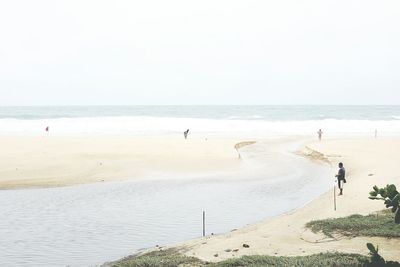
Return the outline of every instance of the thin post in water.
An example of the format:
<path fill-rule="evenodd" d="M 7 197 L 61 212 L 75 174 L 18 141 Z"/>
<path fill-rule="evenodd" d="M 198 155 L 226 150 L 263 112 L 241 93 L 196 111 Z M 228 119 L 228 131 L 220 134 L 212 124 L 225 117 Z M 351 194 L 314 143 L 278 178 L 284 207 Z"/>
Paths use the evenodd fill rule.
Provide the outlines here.
<path fill-rule="evenodd" d="M 336 211 L 336 186 L 334 186 L 334 211 Z"/>
<path fill-rule="evenodd" d="M 203 211 L 203 238 L 205 235 L 205 211 Z"/>

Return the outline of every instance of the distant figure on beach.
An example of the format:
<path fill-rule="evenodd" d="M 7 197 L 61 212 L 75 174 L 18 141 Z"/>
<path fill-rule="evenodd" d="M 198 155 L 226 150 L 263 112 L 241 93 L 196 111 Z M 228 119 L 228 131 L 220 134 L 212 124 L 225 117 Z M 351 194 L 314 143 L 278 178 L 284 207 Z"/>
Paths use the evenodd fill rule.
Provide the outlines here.
<path fill-rule="evenodd" d="M 45 129 L 46 133 L 49 134 L 49 127 L 48 125 Z"/>
<path fill-rule="evenodd" d="M 338 182 L 338 186 L 340 190 L 340 191 L 339 195 L 343 195 L 343 184 L 346 183 L 345 174 L 345 170 L 342 162 L 341 161 L 338 165 L 339 168 L 338 173 L 335 177 L 336 177 Z"/>
<path fill-rule="evenodd" d="M 189 130 L 188 128 L 185 132 L 184 130 L 184 137 L 186 140 L 189 132 Z"/>
<path fill-rule="evenodd" d="M 321 129 L 319 129 L 317 133 L 318 135 L 319 140 L 321 140 L 322 136 L 323 133 Z"/>

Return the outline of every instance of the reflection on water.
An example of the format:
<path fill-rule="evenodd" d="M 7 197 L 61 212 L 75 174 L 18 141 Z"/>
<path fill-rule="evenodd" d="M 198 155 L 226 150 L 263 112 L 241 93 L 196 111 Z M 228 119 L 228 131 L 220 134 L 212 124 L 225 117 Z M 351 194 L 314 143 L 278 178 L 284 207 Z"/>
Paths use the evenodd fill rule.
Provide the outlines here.
<path fill-rule="evenodd" d="M 244 176 L 240 173 L 233 181 L 227 177 L 210 177 L 206 179 L 147 181 L 131 181 L 115 183 L 107 183 L 55 188 L 0 191 L 0 266 L 95 266 L 134 253 L 136 249 L 177 242 L 201 236 L 202 232 L 202 210 L 206 211 L 208 234 L 225 232 L 265 218 L 273 216 L 303 205 L 327 189 L 330 184 L 329 179 L 320 179 L 327 176 L 327 168 L 310 163 L 300 158 L 283 156 L 272 161 L 267 161 L 260 165 L 257 171 Z M 281 169 L 284 164 L 285 174 L 281 173 L 279 179 L 267 170 Z M 246 156 L 257 158 L 249 152 Z M 276 163 L 282 167 L 277 169 Z"/>

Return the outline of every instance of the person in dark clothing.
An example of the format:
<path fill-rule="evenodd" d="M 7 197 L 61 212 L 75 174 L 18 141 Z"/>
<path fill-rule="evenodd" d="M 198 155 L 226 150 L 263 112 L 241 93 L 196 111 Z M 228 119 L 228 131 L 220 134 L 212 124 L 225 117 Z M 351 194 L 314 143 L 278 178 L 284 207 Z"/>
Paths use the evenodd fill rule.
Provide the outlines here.
<path fill-rule="evenodd" d="M 189 130 L 188 128 L 185 132 L 184 130 L 184 137 L 186 140 L 189 132 Z"/>
<path fill-rule="evenodd" d="M 341 161 L 338 165 L 339 168 L 338 173 L 335 177 L 336 177 L 338 182 L 338 186 L 340 190 L 340 191 L 339 195 L 343 195 L 343 184 L 346 183 L 345 174 L 345 170 Z"/>

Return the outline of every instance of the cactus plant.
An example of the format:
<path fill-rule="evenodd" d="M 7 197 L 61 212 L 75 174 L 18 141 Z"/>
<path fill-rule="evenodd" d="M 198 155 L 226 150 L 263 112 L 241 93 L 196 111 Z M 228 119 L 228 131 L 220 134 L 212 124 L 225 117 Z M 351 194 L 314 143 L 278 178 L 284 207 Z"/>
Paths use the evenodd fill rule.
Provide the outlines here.
<path fill-rule="evenodd" d="M 367 248 L 368 248 L 370 252 L 369 255 L 371 256 L 370 261 L 363 265 L 365 267 L 400 267 L 400 263 L 396 261 L 385 261 L 385 260 L 382 256 L 378 254 L 378 246 L 376 246 L 376 249 L 372 243 L 367 243 Z"/>
<path fill-rule="evenodd" d="M 391 208 L 392 212 L 395 213 L 395 222 L 396 224 L 400 224 L 400 193 L 396 190 L 396 186 L 393 184 L 389 184 L 391 185 L 388 185 L 384 188 L 378 188 L 376 185 L 372 188 L 375 190 L 370 192 L 370 197 L 368 198 L 375 200 L 383 200 L 387 208 Z"/>
<path fill-rule="evenodd" d="M 369 253 L 371 257 L 371 266 L 381 266 L 385 264 L 385 260 L 378 254 L 378 246 L 376 246 L 376 249 L 372 243 L 367 243 L 367 248 L 369 249 L 370 253 Z"/>

